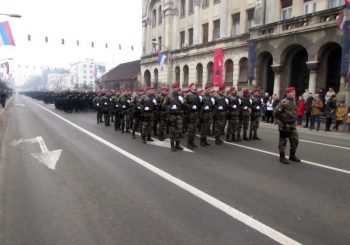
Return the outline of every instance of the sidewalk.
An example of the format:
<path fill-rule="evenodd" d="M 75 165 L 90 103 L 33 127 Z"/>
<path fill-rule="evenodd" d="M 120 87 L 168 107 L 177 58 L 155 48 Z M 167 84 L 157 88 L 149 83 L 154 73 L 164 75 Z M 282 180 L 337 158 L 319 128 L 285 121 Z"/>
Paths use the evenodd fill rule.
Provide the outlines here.
<path fill-rule="evenodd" d="M 14 96 L 12 96 L 6 101 L 6 105 L 5 108 L 1 107 L 0 108 L 0 115 L 7 109 L 12 100 L 13 100 Z"/>

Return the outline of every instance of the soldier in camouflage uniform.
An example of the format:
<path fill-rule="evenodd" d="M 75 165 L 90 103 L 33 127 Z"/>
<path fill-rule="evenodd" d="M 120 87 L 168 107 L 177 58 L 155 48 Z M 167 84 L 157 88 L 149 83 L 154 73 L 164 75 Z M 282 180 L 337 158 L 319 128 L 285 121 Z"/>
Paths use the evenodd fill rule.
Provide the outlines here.
<path fill-rule="evenodd" d="M 119 102 L 121 95 L 121 91 L 119 90 L 117 90 L 113 99 L 114 114 L 115 118 L 114 123 L 115 127 L 115 131 L 119 130 L 121 127 L 121 109 L 120 100 Z"/>
<path fill-rule="evenodd" d="M 205 86 L 205 91 L 203 96 L 202 97 L 202 101 L 200 113 L 199 117 L 200 119 L 200 145 L 203 146 L 208 146 L 210 145 L 207 140 L 207 137 L 210 132 L 210 127 L 212 123 L 213 117 L 213 113 L 215 101 L 213 97 L 212 99 L 211 92 L 211 85 L 206 84 L 208 85 Z"/>
<path fill-rule="evenodd" d="M 110 117 L 109 110 L 110 104 L 110 100 L 106 95 L 105 93 L 102 93 L 101 101 L 102 105 L 102 110 L 104 117 L 105 126 L 110 126 L 110 119 L 109 115 Z"/>
<path fill-rule="evenodd" d="M 290 143 L 290 153 L 289 160 L 297 162 L 300 162 L 300 159 L 295 156 L 298 144 L 298 135 L 296 127 L 296 111 L 297 107 L 295 101 L 295 88 L 290 86 L 287 90 L 287 94 L 286 98 L 282 100 L 274 110 L 274 117 L 278 120 L 279 136 L 279 144 L 280 162 L 284 164 L 288 164 L 289 162 L 285 156 L 285 150 L 288 138 Z"/>
<path fill-rule="evenodd" d="M 187 120 L 187 135 L 188 133 L 187 144 L 188 148 L 192 149 L 196 147 L 198 147 L 197 146 L 194 141 L 195 136 L 199 121 L 199 116 L 200 108 L 202 100 L 202 96 L 197 94 L 197 89 L 196 87 L 192 82 L 189 86 L 190 91 L 184 98 L 185 117 Z"/>
<path fill-rule="evenodd" d="M 248 88 L 244 88 L 246 89 L 243 89 L 243 95 L 241 98 L 241 102 L 239 120 L 239 130 L 237 136 L 237 141 L 241 141 L 241 137 L 240 133 L 243 126 L 243 139 L 249 141 L 249 137 L 248 139 L 247 135 L 248 125 L 249 127 L 251 101 Z"/>
<path fill-rule="evenodd" d="M 235 87 L 231 87 L 229 93 L 228 92 L 229 106 L 227 120 L 228 118 L 228 124 L 226 136 L 226 141 L 230 142 L 233 141 L 237 141 L 236 136 L 237 131 L 238 133 L 239 125 L 239 115 L 240 111 L 241 100 L 237 94 L 237 91 Z"/>
<path fill-rule="evenodd" d="M 150 87 L 149 86 L 146 90 L 146 94 L 142 95 L 140 99 L 141 113 L 142 128 L 141 132 L 142 142 L 146 144 L 146 140 L 149 141 L 154 141 L 151 137 L 151 132 L 153 128 L 154 115 L 154 111 L 156 110 L 157 103 L 154 94 L 154 88 Z"/>
<path fill-rule="evenodd" d="M 143 94 L 144 94 L 144 90 L 143 88 L 139 88 L 137 89 L 136 90 L 136 94 L 133 99 L 132 101 L 133 107 L 133 115 L 132 134 L 132 138 L 134 139 L 136 138 L 135 134 L 136 130 L 140 128 L 141 120 L 141 110 L 140 99 Z"/>
<path fill-rule="evenodd" d="M 184 113 L 183 102 L 183 98 L 179 93 L 179 84 L 177 83 L 172 84 L 173 92 L 166 97 L 163 103 L 163 104 L 167 109 L 167 121 L 169 125 L 170 140 L 171 146 L 171 151 L 182 150 L 183 150 L 183 148 L 180 144 L 180 136 L 182 132 L 183 128 L 183 117 Z"/>
<path fill-rule="evenodd" d="M 260 95 L 260 91 L 259 88 L 254 88 L 253 92 L 253 96 L 251 98 L 252 103 L 251 104 L 251 117 L 250 126 L 249 139 L 252 140 L 261 140 L 257 135 L 257 131 L 259 126 L 259 122 L 261 117 L 261 112 L 263 104 L 263 100 Z"/>
<path fill-rule="evenodd" d="M 161 93 L 157 96 L 159 115 L 159 123 L 158 121 L 159 129 L 159 139 L 160 141 L 164 141 L 165 137 L 166 122 L 167 116 L 167 108 L 163 105 L 164 103 L 165 98 L 168 96 L 169 90 L 167 87 L 163 86 L 161 89 Z"/>
<path fill-rule="evenodd" d="M 220 85 L 217 93 L 214 97 L 215 101 L 214 124 L 214 132 L 213 132 L 215 136 L 215 144 L 219 145 L 223 143 L 223 142 L 220 138 L 221 133 L 223 130 L 225 126 L 227 115 L 227 111 L 229 103 L 229 101 L 224 94 L 225 88 L 223 85 Z"/>
<path fill-rule="evenodd" d="M 103 114 L 102 109 L 101 95 L 99 91 L 95 97 L 94 96 L 93 103 L 94 107 L 96 111 L 97 117 L 97 123 L 103 122 L 102 117 Z"/>
<path fill-rule="evenodd" d="M 129 89 L 125 89 L 123 92 L 122 96 L 120 97 L 119 102 L 121 109 L 121 125 L 122 133 L 127 132 L 125 133 L 130 133 L 129 127 L 130 125 L 130 119 L 132 110 L 131 97 L 131 92 Z"/>

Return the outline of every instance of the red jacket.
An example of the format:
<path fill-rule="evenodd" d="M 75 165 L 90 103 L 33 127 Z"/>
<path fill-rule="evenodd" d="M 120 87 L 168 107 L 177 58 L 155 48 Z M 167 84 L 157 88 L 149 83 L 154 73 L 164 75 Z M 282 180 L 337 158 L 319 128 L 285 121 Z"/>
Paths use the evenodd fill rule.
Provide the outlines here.
<path fill-rule="evenodd" d="M 301 100 L 299 100 L 298 104 L 297 111 L 296 115 L 299 116 L 303 116 L 304 114 L 304 110 L 305 102 L 302 98 Z"/>

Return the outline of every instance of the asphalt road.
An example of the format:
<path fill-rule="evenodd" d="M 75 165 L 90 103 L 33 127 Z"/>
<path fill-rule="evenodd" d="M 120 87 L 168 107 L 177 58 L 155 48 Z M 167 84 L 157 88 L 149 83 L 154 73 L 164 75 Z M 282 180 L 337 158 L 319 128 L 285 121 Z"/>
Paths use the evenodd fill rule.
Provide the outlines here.
<path fill-rule="evenodd" d="M 95 113 L 75 113 L 69 114 L 56 110 L 50 105 L 22 96 L 17 95 L 0 116 L 0 244 L 85 244 L 298 244 L 350 244 L 350 135 L 300 130 L 300 142 L 297 154 L 304 162 L 285 165 L 279 163 L 277 155 L 277 131 L 275 126 L 262 124 L 259 135 L 264 140 L 239 143 L 226 143 L 220 146 L 200 147 L 193 151 L 171 152 L 168 142 L 142 145 L 140 138 L 133 140 L 130 134 L 123 134 L 96 122 Z M 55 157 L 50 155 L 56 149 Z M 51 163 L 49 167 L 42 162 Z M 47 157 L 38 157 L 41 153 Z"/>

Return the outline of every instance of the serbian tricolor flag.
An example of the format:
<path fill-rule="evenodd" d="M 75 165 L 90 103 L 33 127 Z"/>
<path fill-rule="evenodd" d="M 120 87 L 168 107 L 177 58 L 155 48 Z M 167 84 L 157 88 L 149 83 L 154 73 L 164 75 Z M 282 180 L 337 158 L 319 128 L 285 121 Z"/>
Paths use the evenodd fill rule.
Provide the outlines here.
<path fill-rule="evenodd" d="M 214 50 L 214 63 L 213 81 L 213 85 L 216 86 L 221 86 L 222 84 L 222 77 L 223 63 L 223 57 L 224 53 L 223 48 L 219 48 Z"/>
<path fill-rule="evenodd" d="M 158 52 L 160 53 L 157 53 L 158 57 L 158 61 L 156 62 L 158 62 L 159 70 L 161 71 L 163 70 L 163 66 L 166 59 L 166 55 L 162 52 Z"/>
<path fill-rule="evenodd" d="M 8 21 L 5 21 L 0 23 L 0 46 L 3 45 L 11 45 L 15 46 L 15 44 L 11 31 L 10 26 Z"/>

